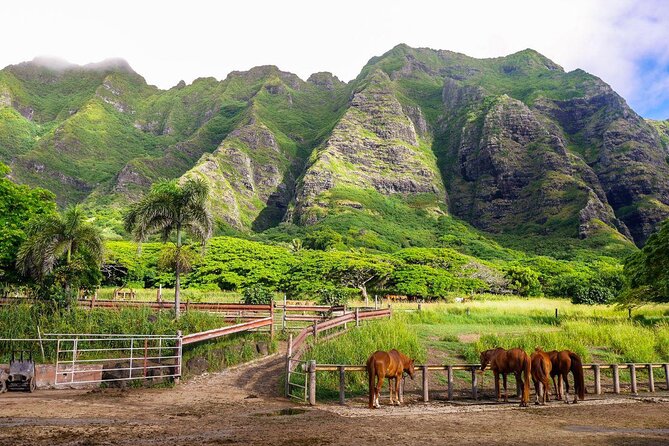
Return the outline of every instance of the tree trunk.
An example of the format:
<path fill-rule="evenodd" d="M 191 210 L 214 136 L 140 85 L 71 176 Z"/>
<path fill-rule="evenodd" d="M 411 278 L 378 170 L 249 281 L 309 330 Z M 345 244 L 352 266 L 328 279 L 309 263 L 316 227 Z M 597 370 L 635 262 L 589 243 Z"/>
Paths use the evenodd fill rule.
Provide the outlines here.
<path fill-rule="evenodd" d="M 181 239 L 181 231 L 178 227 L 177 232 L 176 259 L 175 274 L 176 281 L 175 282 L 175 318 L 179 319 L 180 313 L 180 261 Z"/>
<path fill-rule="evenodd" d="M 359 286 L 360 289 L 365 302 L 365 306 L 367 307 L 369 306 L 368 301 L 368 294 L 366 288 L 366 287 L 364 284 Z"/>

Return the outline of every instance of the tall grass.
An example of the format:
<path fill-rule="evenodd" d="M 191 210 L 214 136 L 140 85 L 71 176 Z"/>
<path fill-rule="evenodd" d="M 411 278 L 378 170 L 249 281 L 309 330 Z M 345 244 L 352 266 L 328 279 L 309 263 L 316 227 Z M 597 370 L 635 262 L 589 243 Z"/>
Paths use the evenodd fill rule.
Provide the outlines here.
<path fill-rule="evenodd" d="M 356 365 L 365 364 L 369 356 L 375 351 L 396 349 L 414 359 L 419 363 L 425 361 L 427 354 L 425 347 L 421 343 L 416 332 L 407 322 L 399 318 L 394 318 L 390 320 L 374 321 L 363 324 L 360 328 L 354 329 L 334 339 L 316 345 L 304 355 L 303 359 L 308 360 L 313 359 L 320 364 L 352 364 Z M 338 375 L 334 373 L 318 373 L 318 393 L 324 397 L 331 397 L 338 389 Z M 356 393 L 362 393 L 367 391 L 367 373 L 347 373 L 346 378 L 346 389 Z"/>

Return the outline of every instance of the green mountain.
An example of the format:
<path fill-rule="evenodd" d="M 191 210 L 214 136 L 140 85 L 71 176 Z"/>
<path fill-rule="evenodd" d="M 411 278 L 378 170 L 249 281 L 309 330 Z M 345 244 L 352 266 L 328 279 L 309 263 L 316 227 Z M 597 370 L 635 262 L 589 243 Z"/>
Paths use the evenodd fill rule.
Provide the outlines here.
<path fill-rule="evenodd" d="M 115 60 L 80 67 L 46 59 L 10 66 L 0 71 L 0 161 L 10 164 L 14 181 L 53 190 L 60 204 L 82 202 L 116 233 L 119 211 L 158 179 L 199 176 L 211 183 L 211 209 L 222 231 L 260 232 L 277 239 L 333 228 L 349 245 L 389 251 L 405 246 L 431 246 L 448 244 L 444 237 L 463 221 L 509 244 L 542 245 L 541 240 L 581 240 L 598 247 L 641 245 L 661 220 L 669 217 L 669 127 L 666 122 L 647 121 L 638 116 L 605 82 L 581 70 L 568 72 L 535 51 L 527 50 L 501 58 L 477 59 L 456 53 L 399 45 L 383 55 L 371 59 L 357 78 L 346 84 L 329 73 L 315 73 L 306 81 L 270 65 L 232 73 L 225 79 L 201 78 L 188 85 L 183 82 L 166 91 L 149 85 L 123 61 Z"/>

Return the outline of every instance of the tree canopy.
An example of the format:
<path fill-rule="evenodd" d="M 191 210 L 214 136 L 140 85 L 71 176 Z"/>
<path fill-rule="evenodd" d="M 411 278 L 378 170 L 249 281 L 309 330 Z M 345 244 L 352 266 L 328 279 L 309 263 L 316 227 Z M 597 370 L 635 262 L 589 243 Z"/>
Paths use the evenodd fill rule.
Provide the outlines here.
<path fill-rule="evenodd" d="M 646 302 L 669 302 L 669 220 L 665 220 L 661 225 L 658 231 L 651 235 L 642 249 L 628 257 L 625 263 L 624 272 L 629 281 L 627 291 L 621 294 L 620 302 L 624 304 L 630 304 Z"/>

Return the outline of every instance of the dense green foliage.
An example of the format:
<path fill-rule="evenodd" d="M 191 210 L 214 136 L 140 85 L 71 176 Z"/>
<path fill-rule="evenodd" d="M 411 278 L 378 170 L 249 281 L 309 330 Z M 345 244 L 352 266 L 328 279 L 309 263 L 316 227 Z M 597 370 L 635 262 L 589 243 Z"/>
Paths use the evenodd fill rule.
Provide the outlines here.
<path fill-rule="evenodd" d="M 0 163 L 0 284 L 0 288 L 4 288 L 7 283 L 15 282 L 19 279 L 15 267 L 15 263 L 19 247 L 26 238 L 26 232 L 32 220 L 48 215 L 52 215 L 55 211 L 55 203 L 53 194 L 43 189 L 32 189 L 26 186 L 18 185 L 5 177 L 10 171 L 4 164 Z"/>
<path fill-rule="evenodd" d="M 273 299 L 273 292 L 269 289 L 265 287 L 258 285 L 254 285 L 244 289 L 242 293 L 243 303 L 250 305 L 264 305 L 271 304 Z"/>
<path fill-rule="evenodd" d="M 67 208 L 62 214 L 48 214 L 33 220 L 27 231 L 27 237 L 20 246 L 17 256 L 16 264 L 19 272 L 34 282 L 32 291 L 39 299 L 52 300 L 67 305 L 79 295 L 80 290 L 90 291 L 100 283 L 102 277 L 100 269 L 103 257 L 104 248 L 99 229 L 86 221 L 81 208 L 77 206 Z"/>
<path fill-rule="evenodd" d="M 630 256 L 625 263 L 625 272 L 629 280 L 629 287 L 621 297 L 621 302 L 628 304 L 647 302 L 669 302 L 669 219 L 663 223 L 658 231 L 650 236 L 644 248 Z"/>

